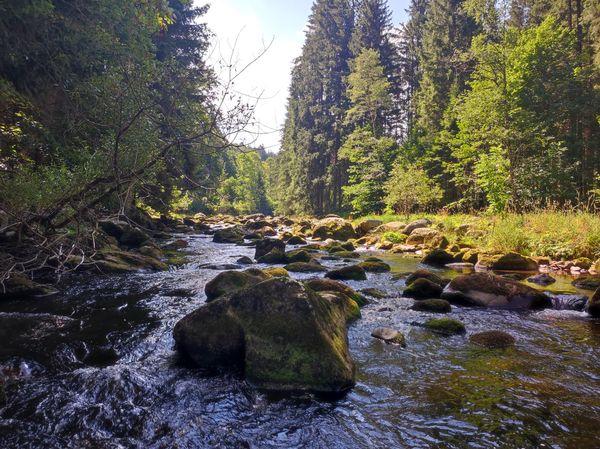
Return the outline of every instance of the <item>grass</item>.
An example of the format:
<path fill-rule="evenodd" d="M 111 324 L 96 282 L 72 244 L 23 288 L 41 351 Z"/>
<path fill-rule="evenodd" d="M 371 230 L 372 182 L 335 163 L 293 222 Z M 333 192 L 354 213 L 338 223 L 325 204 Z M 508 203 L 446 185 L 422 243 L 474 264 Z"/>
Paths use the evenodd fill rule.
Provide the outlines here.
<path fill-rule="evenodd" d="M 600 258 L 600 216 L 585 212 L 563 212 L 551 210 L 520 214 L 488 215 L 478 215 L 458 214 L 454 215 L 434 214 L 393 215 L 372 215 L 354 220 L 355 223 L 368 219 L 379 219 L 386 223 L 394 221 L 409 222 L 419 218 L 430 218 L 451 242 L 459 242 L 472 244 L 481 249 L 493 253 L 518 252 L 525 255 L 550 257 L 554 260 L 569 260 L 581 257 L 587 257 L 595 260 Z M 459 231 L 459 225 L 470 224 L 469 232 L 465 234 Z"/>

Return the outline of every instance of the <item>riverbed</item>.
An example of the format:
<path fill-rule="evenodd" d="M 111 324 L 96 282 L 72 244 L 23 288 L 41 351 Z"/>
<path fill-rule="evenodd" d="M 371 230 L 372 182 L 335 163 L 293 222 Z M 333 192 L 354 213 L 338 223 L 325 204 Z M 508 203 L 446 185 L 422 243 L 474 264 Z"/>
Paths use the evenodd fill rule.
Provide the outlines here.
<path fill-rule="evenodd" d="M 280 396 L 257 391 L 238 373 L 208 373 L 185 365 L 173 349 L 172 330 L 178 320 L 205 302 L 204 285 L 220 271 L 199 267 L 205 264 L 231 264 L 242 255 L 253 257 L 254 248 L 212 242 L 209 235 L 184 236 L 189 242 L 187 264 L 167 271 L 105 276 L 77 276 L 56 296 L 23 301 L 0 302 L 0 322 L 13 324 L 0 333 L 0 369 L 6 382 L 0 405 L 0 448 L 141 448 L 438 448 L 600 448 L 600 324 L 582 312 L 570 311 L 512 312 L 453 307 L 452 316 L 465 322 L 468 334 L 496 328 L 510 333 L 518 340 L 515 349 L 490 351 L 470 345 L 467 336 L 439 337 L 418 326 L 433 315 L 408 310 L 414 301 L 400 297 L 405 281 L 392 279 L 393 274 L 412 271 L 419 266 L 418 260 L 396 255 L 383 255 L 394 272 L 368 275 L 368 281 L 348 282 L 356 290 L 374 286 L 388 293 L 385 299 L 375 299 L 362 310 L 362 318 L 349 326 L 349 345 L 357 367 L 357 386 L 343 397 L 335 400 L 310 395 Z M 373 328 L 383 326 L 399 329 L 406 335 L 407 347 L 387 345 L 369 336 Z M 567 279 L 559 279 L 558 287 L 574 292 Z M 328 266 L 343 265 L 342 261 L 323 261 Z M 446 269 L 441 274 L 449 276 L 456 274 Z M 314 275 L 293 276 L 306 279 Z"/>

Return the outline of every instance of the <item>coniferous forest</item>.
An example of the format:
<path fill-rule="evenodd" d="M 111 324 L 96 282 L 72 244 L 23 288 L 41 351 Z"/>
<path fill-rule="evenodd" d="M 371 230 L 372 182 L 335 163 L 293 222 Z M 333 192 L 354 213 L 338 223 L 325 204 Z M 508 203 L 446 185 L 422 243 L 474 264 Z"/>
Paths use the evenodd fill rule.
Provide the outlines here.
<path fill-rule="evenodd" d="M 0 448 L 5 449 L 323 449 L 570 449 L 600 446 L 600 0 L 259 0 L 0 0 Z M 260 85 L 286 84 L 286 98 L 245 82 L 246 75 Z M 278 108 L 285 112 L 274 128 L 262 120 Z M 257 26 L 275 38 L 253 42 Z"/>

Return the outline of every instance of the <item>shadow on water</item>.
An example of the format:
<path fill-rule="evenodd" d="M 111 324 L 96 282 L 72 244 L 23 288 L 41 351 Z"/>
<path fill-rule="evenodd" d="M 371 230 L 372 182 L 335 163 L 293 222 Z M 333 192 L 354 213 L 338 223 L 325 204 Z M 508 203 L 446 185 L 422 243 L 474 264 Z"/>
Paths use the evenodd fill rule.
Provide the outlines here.
<path fill-rule="evenodd" d="M 363 318 L 349 327 L 349 341 L 357 369 L 357 386 L 336 400 L 309 395 L 273 395 L 257 391 L 238 373 L 210 373 L 187 366 L 173 350 L 171 331 L 176 321 L 204 302 L 203 287 L 218 271 L 198 268 L 203 264 L 227 264 L 253 252 L 252 248 L 213 244 L 206 238 L 191 237 L 189 264 L 163 273 L 140 273 L 96 279 L 79 277 L 59 296 L 38 300 L 0 303 L 0 448 L 336 448 L 561 448 L 600 448 L 600 324 L 579 312 L 553 310 L 530 313 L 454 308 L 453 315 L 464 322 L 469 333 L 498 328 L 514 334 L 518 345 L 511 350 L 487 351 L 470 345 L 467 336 L 441 338 L 412 323 L 422 323 L 432 315 L 411 311 L 412 300 L 401 298 L 404 280 L 392 280 L 392 273 L 371 274 L 368 281 L 350 282 L 357 289 L 375 287 L 387 291 L 388 297 L 376 300 L 362 310 Z M 373 327 L 390 326 L 406 333 L 407 349 L 386 345 L 369 337 Z M 419 261 L 394 255 L 383 255 L 396 273 L 414 271 Z M 332 267 L 345 263 L 333 260 L 324 262 Z"/>

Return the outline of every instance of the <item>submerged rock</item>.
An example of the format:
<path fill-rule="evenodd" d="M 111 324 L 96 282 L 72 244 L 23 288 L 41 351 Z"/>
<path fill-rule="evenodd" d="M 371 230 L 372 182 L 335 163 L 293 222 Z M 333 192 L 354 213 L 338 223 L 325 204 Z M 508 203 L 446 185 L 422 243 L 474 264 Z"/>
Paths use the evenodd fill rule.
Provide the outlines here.
<path fill-rule="evenodd" d="M 377 299 L 381 299 L 385 298 L 389 296 L 385 291 L 375 288 L 366 288 L 359 291 L 359 292 L 365 295 L 370 296 Z"/>
<path fill-rule="evenodd" d="M 432 299 L 416 300 L 411 309 L 415 311 L 427 312 L 436 313 L 450 313 L 452 309 L 450 304 L 448 301 L 441 299 Z"/>
<path fill-rule="evenodd" d="M 407 287 L 403 292 L 403 296 L 409 298 L 418 299 L 439 298 L 442 293 L 443 289 L 441 286 L 425 278 L 418 278 Z"/>
<path fill-rule="evenodd" d="M 358 265 L 352 265 L 333 270 L 326 273 L 326 277 L 331 279 L 344 280 L 366 280 L 367 278 L 366 273 L 364 269 Z"/>
<path fill-rule="evenodd" d="M 212 302 L 185 317 L 175 325 L 174 334 L 177 348 L 201 367 L 210 368 L 235 365 L 243 367 L 246 378 L 260 388 L 282 391 L 292 391 L 296 390 L 335 393 L 350 389 L 354 384 L 354 366 L 348 349 L 346 325 L 346 307 L 340 295 L 320 295 L 298 282 L 283 278 L 274 278 L 240 291 L 232 296 Z"/>
<path fill-rule="evenodd" d="M 473 344 L 484 347 L 490 349 L 503 349 L 514 346 L 516 342 L 515 338 L 511 335 L 505 332 L 501 331 L 487 331 L 485 332 L 477 333 L 470 336 L 469 341 Z"/>
<path fill-rule="evenodd" d="M 582 276 L 572 281 L 572 285 L 579 289 L 588 290 L 595 290 L 600 288 L 600 276 Z"/>
<path fill-rule="evenodd" d="M 388 344 L 392 344 L 399 345 L 406 348 L 406 343 L 404 335 L 400 332 L 396 330 L 389 328 L 382 327 L 384 328 L 376 328 L 371 334 L 372 337 L 382 340 Z"/>
<path fill-rule="evenodd" d="M 450 302 L 470 306 L 510 309 L 521 309 L 525 310 L 546 308 L 552 305 L 550 298 L 542 292 L 518 282 L 489 273 L 475 273 L 468 275 L 461 275 L 452 280 L 444 290 L 442 297 Z"/>
<path fill-rule="evenodd" d="M 352 225 L 350 222 L 339 217 L 330 217 L 318 221 L 314 226 L 312 234 L 314 238 L 325 240 L 329 238 L 336 240 L 346 241 L 346 240 L 357 237 Z"/>
<path fill-rule="evenodd" d="M 436 333 L 446 336 L 465 334 L 466 332 L 466 328 L 462 322 L 454 319 L 448 318 L 440 318 L 436 319 L 431 319 L 424 323 L 424 327 Z"/>
<path fill-rule="evenodd" d="M 542 286 L 547 286 L 552 284 L 556 282 L 556 279 L 549 275 L 545 273 L 541 274 L 527 278 L 528 282 Z"/>

